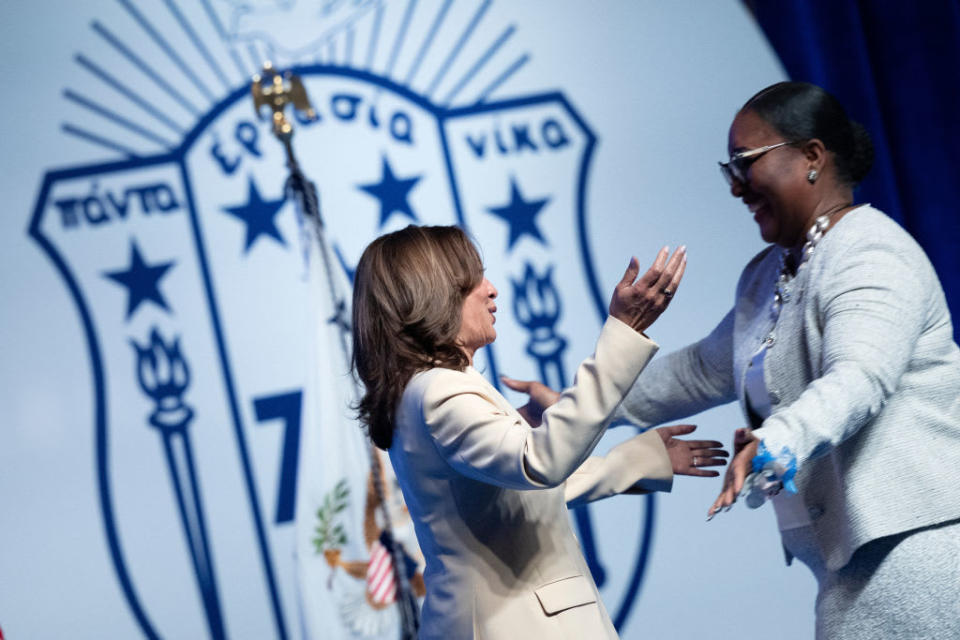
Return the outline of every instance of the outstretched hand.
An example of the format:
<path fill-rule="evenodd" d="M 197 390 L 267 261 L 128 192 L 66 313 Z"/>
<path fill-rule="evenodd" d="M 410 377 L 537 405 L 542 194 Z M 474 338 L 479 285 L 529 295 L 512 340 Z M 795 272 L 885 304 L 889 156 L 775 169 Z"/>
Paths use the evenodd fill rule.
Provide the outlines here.
<path fill-rule="evenodd" d="M 749 429 L 736 429 L 734 436 L 734 457 L 726 472 L 722 491 L 708 512 L 708 519 L 712 517 L 722 509 L 731 507 L 742 489 L 746 478 L 752 470 L 752 462 L 757 453 L 759 442 Z"/>
<path fill-rule="evenodd" d="M 560 393 L 537 381 L 523 381 L 512 379 L 506 376 L 499 377 L 504 385 L 511 389 L 529 395 L 529 400 L 527 404 L 517 409 L 523 418 L 531 425 L 535 427 L 540 426 L 544 410 L 553 405 L 560 398 Z"/>
<path fill-rule="evenodd" d="M 682 440 L 674 436 L 686 435 L 696 430 L 696 425 L 684 424 L 661 427 L 656 430 L 663 440 L 675 474 L 704 477 L 715 477 L 719 475 L 719 471 L 703 469 L 703 467 L 724 466 L 729 453 L 722 448 L 722 443 L 711 440 Z"/>
<path fill-rule="evenodd" d="M 668 260 L 669 248 L 665 247 L 659 251 L 653 264 L 643 276 L 637 279 L 639 272 L 639 263 L 635 256 L 631 259 L 622 279 L 615 287 L 609 308 L 609 314 L 640 332 L 645 331 L 660 315 L 668 306 L 682 279 L 686 264 L 686 246 L 680 246 Z"/>

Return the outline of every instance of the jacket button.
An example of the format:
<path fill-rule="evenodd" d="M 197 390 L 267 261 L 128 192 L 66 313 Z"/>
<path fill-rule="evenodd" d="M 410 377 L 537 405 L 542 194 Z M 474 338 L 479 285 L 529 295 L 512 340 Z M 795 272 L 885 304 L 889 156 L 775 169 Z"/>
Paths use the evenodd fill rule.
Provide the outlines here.
<path fill-rule="evenodd" d="M 764 342 L 769 347 L 773 345 L 776 341 L 776 340 L 773 334 L 769 334 L 766 338 Z"/>
<path fill-rule="evenodd" d="M 769 399 L 772 405 L 773 404 L 777 404 L 780 402 L 780 398 L 778 394 L 774 391 L 770 391 L 769 394 Z"/>
<path fill-rule="evenodd" d="M 808 507 L 808 514 L 811 519 L 816 519 L 823 515 L 824 511 L 822 507 L 818 506 Z"/>

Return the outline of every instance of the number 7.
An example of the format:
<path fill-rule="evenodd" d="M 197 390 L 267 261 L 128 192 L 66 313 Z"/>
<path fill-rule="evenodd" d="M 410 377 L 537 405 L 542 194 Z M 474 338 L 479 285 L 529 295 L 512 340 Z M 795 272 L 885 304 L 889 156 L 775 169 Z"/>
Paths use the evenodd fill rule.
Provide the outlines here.
<path fill-rule="evenodd" d="M 292 521 L 294 517 L 296 492 L 299 443 L 301 424 L 302 390 L 296 390 L 291 392 L 257 398 L 252 400 L 257 420 L 261 423 L 280 418 L 284 423 L 284 436 L 281 457 L 275 523 L 279 524 Z"/>

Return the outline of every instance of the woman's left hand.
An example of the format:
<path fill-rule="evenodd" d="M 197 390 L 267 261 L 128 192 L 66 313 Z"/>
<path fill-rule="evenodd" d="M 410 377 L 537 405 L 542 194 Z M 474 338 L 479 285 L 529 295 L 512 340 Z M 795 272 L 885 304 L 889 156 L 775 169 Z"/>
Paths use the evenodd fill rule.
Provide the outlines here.
<path fill-rule="evenodd" d="M 684 424 L 657 428 L 657 433 L 661 436 L 671 462 L 674 474 L 705 477 L 716 477 L 720 473 L 715 470 L 706 470 L 702 467 L 721 466 L 726 464 L 725 458 L 729 456 L 728 452 L 722 448 L 722 443 L 710 440 L 681 440 L 673 436 L 690 434 L 696 429 L 695 425 Z"/>
<path fill-rule="evenodd" d="M 532 426 L 537 427 L 541 425 L 543 412 L 549 407 L 556 403 L 560 396 L 560 393 L 537 381 L 520 381 L 501 375 L 500 380 L 510 389 L 529 395 L 529 402 L 517 410 L 526 421 Z"/>
<path fill-rule="evenodd" d="M 746 478 L 752 470 L 752 462 L 757 453 L 760 441 L 747 429 L 737 429 L 734 436 L 734 457 L 726 472 L 722 491 L 708 512 L 708 518 L 712 518 L 720 510 L 732 506 L 743 487 Z"/>
<path fill-rule="evenodd" d="M 614 290 L 609 307 L 609 314 L 641 333 L 651 326 L 668 306 L 676 292 L 684 273 L 687 260 L 686 247 L 682 246 L 669 257 L 669 250 L 666 246 L 659 251 L 654 262 L 644 275 L 638 278 L 639 270 L 639 263 L 636 257 L 631 258 L 623 277 Z"/>

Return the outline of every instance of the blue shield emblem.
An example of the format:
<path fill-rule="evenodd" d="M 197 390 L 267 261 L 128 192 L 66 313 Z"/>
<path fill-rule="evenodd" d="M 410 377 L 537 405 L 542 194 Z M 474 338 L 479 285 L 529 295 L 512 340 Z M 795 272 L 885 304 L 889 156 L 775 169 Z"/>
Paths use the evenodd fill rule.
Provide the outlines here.
<path fill-rule="evenodd" d="M 373 552 L 359 542 L 368 466 L 350 469 L 343 460 L 367 460 L 362 437 L 350 418 L 351 381 L 335 336 L 335 322 L 344 312 L 329 296 L 309 228 L 284 193 L 285 157 L 249 104 L 248 86 L 238 86 L 200 115 L 169 153 L 49 172 L 45 178 L 28 232 L 50 257 L 74 297 L 88 345 L 96 405 L 92 425 L 98 458 L 94 461 L 105 537 L 121 590 L 146 637 L 293 637 L 327 623 L 359 634 L 346 599 L 322 605 L 348 593 L 352 566 L 333 557 L 354 544 L 355 557 Z M 477 365 L 499 387 L 498 374 L 540 379 L 554 387 L 570 385 L 575 365 L 592 350 L 597 321 L 584 324 L 584 314 L 598 321 L 606 315 L 606 293 L 599 290 L 585 238 L 588 179 L 595 136 L 571 103 L 559 92 L 449 107 L 456 83 L 439 100 L 372 71 L 323 62 L 297 67 L 320 117 L 298 123 L 294 141 L 303 170 L 317 185 L 328 238 L 336 259 L 334 278 L 343 297 L 362 248 L 377 235 L 410 224 L 461 224 L 479 241 L 490 279 L 500 287 L 499 339 L 478 358 Z M 604 527 L 587 507 L 574 512 L 581 543 L 618 625 L 625 620 L 636 598 L 652 536 L 652 497 L 634 507 L 641 524 L 614 564 L 599 552 Z M 338 22 L 330 38 L 348 33 L 354 18 L 374 19 L 378 3 L 359 3 Z M 316 518 L 329 527 L 314 553 L 309 552 Z M 335 548 L 337 519 L 353 522 Z M 305 565 L 322 572 L 323 578 L 304 576 Z M 302 49 L 324 51 L 327 39 Z M 368 635 L 388 633 L 381 624 Z"/>

